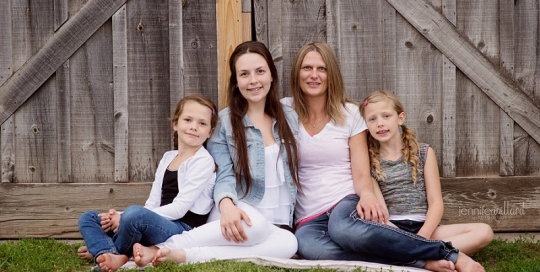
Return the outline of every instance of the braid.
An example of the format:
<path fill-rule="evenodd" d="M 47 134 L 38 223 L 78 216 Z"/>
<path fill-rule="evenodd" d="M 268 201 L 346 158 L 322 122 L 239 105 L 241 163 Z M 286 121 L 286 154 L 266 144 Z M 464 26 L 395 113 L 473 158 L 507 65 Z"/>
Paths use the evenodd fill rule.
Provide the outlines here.
<path fill-rule="evenodd" d="M 403 146 L 402 150 L 403 156 L 403 163 L 411 163 L 411 171 L 413 182 L 415 185 L 417 181 L 417 175 L 419 171 L 418 166 L 419 168 L 419 159 L 418 154 L 419 146 L 416 137 L 415 133 L 410 129 L 404 125 L 402 127 L 403 134 L 402 132 Z"/>
<path fill-rule="evenodd" d="M 375 178 L 377 181 L 381 181 L 385 179 L 386 178 L 385 174 L 381 172 L 381 168 L 379 158 L 379 152 L 378 141 L 375 140 L 371 135 L 372 134 L 368 134 L 368 151 L 370 159 L 370 165 L 373 169 L 375 173 Z"/>

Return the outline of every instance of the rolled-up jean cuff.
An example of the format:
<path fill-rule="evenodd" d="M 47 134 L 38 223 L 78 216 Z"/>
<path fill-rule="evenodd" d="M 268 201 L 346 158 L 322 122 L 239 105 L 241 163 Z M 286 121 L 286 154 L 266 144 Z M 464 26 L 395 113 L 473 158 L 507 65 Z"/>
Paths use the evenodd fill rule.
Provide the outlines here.
<path fill-rule="evenodd" d="M 458 255 L 458 251 L 453 251 L 449 253 L 447 257 L 447 260 L 450 261 L 455 264 L 457 261 Z"/>
<path fill-rule="evenodd" d="M 425 260 L 416 260 L 410 263 L 405 264 L 405 266 L 413 267 L 418 268 L 422 268 L 426 265 L 427 261 Z"/>

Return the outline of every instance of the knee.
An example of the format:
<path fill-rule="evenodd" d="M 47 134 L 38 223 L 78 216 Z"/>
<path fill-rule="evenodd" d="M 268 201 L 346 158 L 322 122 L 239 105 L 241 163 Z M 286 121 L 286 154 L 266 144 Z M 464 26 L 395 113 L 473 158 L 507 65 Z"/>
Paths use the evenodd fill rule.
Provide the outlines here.
<path fill-rule="evenodd" d="M 477 236 L 479 240 L 478 246 L 480 250 L 490 244 L 494 237 L 494 234 L 492 229 L 490 225 L 484 223 L 480 223 L 474 228 L 477 229 Z"/>
<path fill-rule="evenodd" d="M 78 224 L 79 227 L 88 223 L 91 222 L 99 223 L 98 216 L 97 217 L 98 212 L 96 211 L 88 211 L 84 213 L 79 217 Z"/>
<path fill-rule="evenodd" d="M 280 247 L 280 253 L 282 254 L 282 258 L 290 258 L 296 254 L 298 250 L 299 246 L 297 239 L 293 233 L 289 231 L 283 229 L 282 233 L 283 233 L 282 237 L 284 238 L 279 241 Z"/>
<path fill-rule="evenodd" d="M 268 223 L 265 218 L 250 217 L 251 222 L 251 226 L 246 225 L 248 224 L 243 223 L 244 230 L 248 238 L 247 242 L 252 245 L 257 244 L 263 241 L 268 237 L 269 233 L 269 227 Z"/>
<path fill-rule="evenodd" d="M 137 205 L 134 205 L 127 207 L 122 213 L 120 218 L 121 222 L 126 222 L 131 221 L 135 218 L 136 218 L 142 214 L 146 208 Z"/>

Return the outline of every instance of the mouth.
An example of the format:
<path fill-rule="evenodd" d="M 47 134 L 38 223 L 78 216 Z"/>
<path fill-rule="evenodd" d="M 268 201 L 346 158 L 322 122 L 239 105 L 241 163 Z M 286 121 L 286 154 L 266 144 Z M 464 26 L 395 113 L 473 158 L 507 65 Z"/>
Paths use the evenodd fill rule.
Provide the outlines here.
<path fill-rule="evenodd" d="M 186 133 L 187 136 L 192 137 L 197 137 L 198 139 L 198 135 L 193 134 L 189 133 Z"/>
<path fill-rule="evenodd" d="M 389 131 L 390 130 L 380 130 L 379 132 L 378 130 L 376 134 L 382 136 L 386 135 Z"/>
<path fill-rule="evenodd" d="M 257 92 L 263 89 L 261 88 L 263 87 L 258 87 L 254 88 L 248 88 L 248 91 L 251 92 Z"/>
<path fill-rule="evenodd" d="M 306 84 L 310 87 L 314 87 L 313 88 L 317 87 L 321 85 L 321 83 L 310 82 Z"/>

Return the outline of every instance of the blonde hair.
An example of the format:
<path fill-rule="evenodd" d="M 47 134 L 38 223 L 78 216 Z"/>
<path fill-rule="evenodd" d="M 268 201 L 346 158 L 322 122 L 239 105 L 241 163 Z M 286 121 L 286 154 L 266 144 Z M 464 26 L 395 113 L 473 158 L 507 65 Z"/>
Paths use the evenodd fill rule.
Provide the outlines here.
<path fill-rule="evenodd" d="M 417 173 L 422 170 L 418 170 L 419 164 L 419 159 L 418 155 L 419 149 L 419 145 L 414 132 L 403 124 L 402 126 L 402 133 L 401 137 L 403 141 L 403 146 L 402 150 L 404 163 L 410 163 L 413 182 L 416 184 L 417 178 Z M 391 91 L 382 91 L 378 90 L 371 93 L 364 99 L 360 106 L 360 112 L 365 118 L 365 107 L 370 103 L 376 103 L 385 100 L 389 101 L 397 113 L 401 114 L 404 110 L 403 106 L 396 96 Z M 368 134 L 368 149 L 370 160 L 370 165 L 374 170 L 376 179 L 380 181 L 384 180 L 386 177 L 381 171 L 380 163 L 379 142 L 372 137 L 371 134 Z"/>
<path fill-rule="evenodd" d="M 341 125 L 345 121 L 345 117 L 341 107 L 346 107 L 346 103 L 350 102 L 345 91 L 345 87 L 339 64 L 337 58 L 329 45 L 323 42 L 317 41 L 310 41 L 300 48 L 296 55 L 291 69 L 290 86 L 294 101 L 294 107 L 301 121 L 309 115 L 308 106 L 303 92 L 300 87 L 299 78 L 299 74 L 302 68 L 302 63 L 307 53 L 314 51 L 321 55 L 326 67 L 328 77 L 327 78 L 328 85 L 326 93 L 326 100 L 325 111 L 332 120 Z"/>

